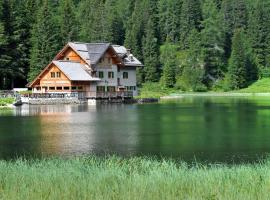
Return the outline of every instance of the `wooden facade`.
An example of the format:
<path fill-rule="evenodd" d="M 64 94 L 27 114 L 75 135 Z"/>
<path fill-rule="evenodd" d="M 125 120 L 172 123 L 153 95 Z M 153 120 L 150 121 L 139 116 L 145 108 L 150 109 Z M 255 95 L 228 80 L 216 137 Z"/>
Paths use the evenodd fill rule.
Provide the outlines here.
<path fill-rule="evenodd" d="M 57 66 L 52 63 L 51 63 L 40 77 L 40 78 L 35 84 L 33 88 L 34 88 L 34 92 L 39 93 L 55 93 L 84 92 L 89 92 L 90 90 L 90 81 L 71 81 Z"/>

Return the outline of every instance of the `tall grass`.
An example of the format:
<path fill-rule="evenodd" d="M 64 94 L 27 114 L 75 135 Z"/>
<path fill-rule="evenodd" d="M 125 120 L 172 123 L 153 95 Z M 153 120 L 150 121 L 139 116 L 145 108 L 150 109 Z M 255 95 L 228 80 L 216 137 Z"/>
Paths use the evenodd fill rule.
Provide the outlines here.
<path fill-rule="evenodd" d="M 26 161 L 28 160 L 19 159 L 15 161 L 0 161 L 0 199 L 31 199 L 35 200 L 40 199 L 115 199 L 121 199 L 125 200 L 134 199 L 166 199 L 170 200 L 175 199 L 246 199 L 270 199 L 270 161 L 255 165 L 221 166 L 214 165 L 212 166 L 198 165 L 189 166 L 184 163 L 177 163 L 173 161 L 166 160 L 160 161 L 149 158 L 133 158 L 123 159 L 116 157 L 101 158 L 93 157 L 86 158 L 58 159 L 49 159 Z"/>

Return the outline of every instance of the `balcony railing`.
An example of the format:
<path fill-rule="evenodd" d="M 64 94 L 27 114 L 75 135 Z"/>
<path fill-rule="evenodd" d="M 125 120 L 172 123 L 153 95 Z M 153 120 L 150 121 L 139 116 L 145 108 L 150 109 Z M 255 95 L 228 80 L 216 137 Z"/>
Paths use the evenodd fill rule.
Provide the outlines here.
<path fill-rule="evenodd" d="M 133 92 L 131 91 L 117 91 L 115 92 L 85 92 L 85 97 L 88 98 L 95 98 L 99 99 L 110 98 L 132 98 L 133 96 Z"/>

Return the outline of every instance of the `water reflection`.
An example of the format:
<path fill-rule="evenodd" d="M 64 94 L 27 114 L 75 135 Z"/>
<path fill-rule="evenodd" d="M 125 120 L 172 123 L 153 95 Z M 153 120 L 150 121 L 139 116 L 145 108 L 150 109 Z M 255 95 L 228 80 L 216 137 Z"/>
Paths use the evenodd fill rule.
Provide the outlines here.
<path fill-rule="evenodd" d="M 118 104 L 93 106 L 87 105 L 28 106 L 19 107 L 9 112 L 0 112 L 0 158 L 6 158 L 23 155 L 37 156 L 44 155 L 74 155 L 115 153 L 123 155 L 144 155 L 167 156 L 177 158 L 182 158 L 188 161 L 195 159 L 205 161 L 216 161 L 227 162 L 243 160 L 252 161 L 266 155 L 270 152 L 270 125 L 269 120 L 270 101 L 266 98 L 233 98 L 225 97 L 205 98 L 195 97 L 163 102 L 157 104 L 133 105 L 122 105 Z"/>

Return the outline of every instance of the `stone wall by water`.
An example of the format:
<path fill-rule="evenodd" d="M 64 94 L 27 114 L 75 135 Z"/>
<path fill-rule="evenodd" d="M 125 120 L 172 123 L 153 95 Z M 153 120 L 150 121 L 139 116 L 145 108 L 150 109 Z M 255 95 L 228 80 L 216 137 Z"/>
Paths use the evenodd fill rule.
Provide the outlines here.
<path fill-rule="evenodd" d="M 27 103 L 33 105 L 47 105 L 64 104 L 80 104 L 81 102 L 81 101 L 75 98 L 50 98 L 52 99 L 44 98 L 39 98 L 37 99 L 31 99 L 25 100 L 22 102 Z"/>

